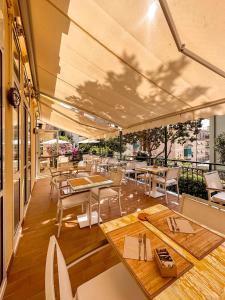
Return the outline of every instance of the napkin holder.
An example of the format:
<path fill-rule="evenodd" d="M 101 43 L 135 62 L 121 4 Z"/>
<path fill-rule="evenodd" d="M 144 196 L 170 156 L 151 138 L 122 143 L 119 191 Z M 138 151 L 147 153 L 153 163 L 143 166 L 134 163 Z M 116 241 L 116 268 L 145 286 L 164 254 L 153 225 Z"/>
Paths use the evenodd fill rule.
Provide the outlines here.
<path fill-rule="evenodd" d="M 177 277 L 177 267 L 174 261 L 172 260 L 173 264 L 172 266 L 168 267 L 165 266 L 160 258 L 159 253 L 158 255 L 157 249 L 154 249 L 154 256 L 160 272 L 162 277 Z M 171 257 L 167 250 L 167 252 L 170 257 L 172 259 Z"/>

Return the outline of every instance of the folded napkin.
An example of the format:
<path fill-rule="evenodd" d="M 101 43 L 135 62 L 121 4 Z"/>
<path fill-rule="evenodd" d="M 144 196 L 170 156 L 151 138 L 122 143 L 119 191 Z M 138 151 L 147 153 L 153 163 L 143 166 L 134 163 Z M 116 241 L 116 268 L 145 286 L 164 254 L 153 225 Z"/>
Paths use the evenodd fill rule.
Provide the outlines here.
<path fill-rule="evenodd" d="M 139 246 L 138 237 L 125 236 L 124 242 L 124 246 L 123 257 L 126 258 L 139 260 Z M 147 238 L 146 241 L 147 259 L 147 261 L 149 261 L 153 260 L 152 251 L 151 246 L 150 239 Z M 142 242 L 141 247 L 141 260 L 144 260 L 144 245 Z"/>
<path fill-rule="evenodd" d="M 189 221 L 185 219 L 181 218 L 176 218 L 170 217 L 172 218 L 167 218 L 168 228 L 169 226 L 170 231 L 184 233 L 191 233 L 189 234 L 195 233 L 195 232 Z"/>

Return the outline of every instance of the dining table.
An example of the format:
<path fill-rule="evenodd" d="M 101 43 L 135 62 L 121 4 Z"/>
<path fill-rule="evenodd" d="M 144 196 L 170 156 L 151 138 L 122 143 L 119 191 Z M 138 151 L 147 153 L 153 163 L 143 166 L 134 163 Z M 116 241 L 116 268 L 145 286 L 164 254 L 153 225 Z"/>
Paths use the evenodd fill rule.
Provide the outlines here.
<path fill-rule="evenodd" d="M 147 185 L 147 177 L 149 180 L 149 190 L 144 193 L 148 195 L 151 197 L 156 198 L 164 196 L 165 195 L 157 190 L 157 186 L 155 178 L 161 173 L 164 174 L 168 169 L 167 167 L 161 166 L 146 166 L 144 167 L 139 167 L 135 168 L 135 171 L 137 171 L 141 173 L 145 173 L 146 174 L 145 181 L 145 185 Z"/>
<path fill-rule="evenodd" d="M 175 211 L 170 210 L 165 206 L 158 204 L 143 210 L 107 222 L 100 225 L 102 231 L 111 246 L 127 269 L 137 282 L 145 294 L 147 299 L 166 300 L 200 300 L 225 299 L 225 240 L 223 235 L 212 230 L 201 224 L 196 224 L 192 219 L 188 219 L 196 230 L 196 234 L 172 233 L 169 236 L 162 227 L 158 226 L 161 221 L 165 225 L 164 217 L 170 214 L 178 214 L 180 218 L 186 219 L 186 217 Z M 126 235 L 137 236 L 141 233 L 145 233 L 150 239 L 152 247 L 153 261 L 146 261 L 132 260 L 129 258 L 124 258 L 123 254 Z M 154 248 L 159 246 L 168 249 L 177 263 L 178 276 L 173 278 L 163 278 L 160 273 L 154 255 Z M 193 240 L 199 244 L 208 245 L 205 243 L 212 241 L 208 249 L 202 251 L 201 256 L 198 256 L 198 252 L 190 251 L 182 246 L 182 242 L 189 246 L 188 239 Z M 152 218 L 153 222 L 145 220 L 141 221 L 138 217 L 142 213 L 148 214 Z M 208 233 L 208 241 L 203 240 Z M 180 238 L 183 234 L 186 238 Z M 203 238 L 201 241 L 201 234 L 203 234 Z M 197 236 L 200 229 L 201 233 Z"/>
<path fill-rule="evenodd" d="M 89 191 L 93 188 L 99 188 L 108 187 L 114 182 L 106 177 L 105 177 L 101 175 L 89 175 L 91 176 L 87 176 L 78 178 L 72 178 L 67 180 L 68 184 L 75 193 L 87 191 Z M 77 216 L 77 220 L 80 227 L 81 228 L 89 226 L 88 212 L 84 213 L 86 214 L 79 215 Z M 93 225 L 98 223 L 98 212 L 96 211 L 92 211 L 91 214 L 91 224 Z M 102 221 L 100 217 L 100 222 Z"/>

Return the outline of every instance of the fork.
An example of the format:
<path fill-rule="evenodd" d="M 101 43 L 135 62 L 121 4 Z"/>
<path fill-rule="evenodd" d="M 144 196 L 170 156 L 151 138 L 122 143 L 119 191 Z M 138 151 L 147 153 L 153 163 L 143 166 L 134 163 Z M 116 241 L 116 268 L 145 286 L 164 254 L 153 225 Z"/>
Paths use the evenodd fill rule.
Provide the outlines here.
<path fill-rule="evenodd" d="M 142 238 L 142 234 L 139 234 L 138 240 L 139 246 L 139 262 L 141 259 L 141 252 Z"/>

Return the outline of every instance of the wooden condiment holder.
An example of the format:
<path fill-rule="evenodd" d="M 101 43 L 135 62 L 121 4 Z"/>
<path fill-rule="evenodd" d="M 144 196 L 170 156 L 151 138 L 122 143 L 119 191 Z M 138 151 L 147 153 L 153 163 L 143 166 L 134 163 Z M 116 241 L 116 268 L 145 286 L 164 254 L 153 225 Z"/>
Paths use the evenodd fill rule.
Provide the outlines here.
<path fill-rule="evenodd" d="M 158 253 L 155 248 L 154 251 L 154 256 L 160 271 L 162 277 L 177 277 L 177 267 L 175 263 L 174 264 L 171 268 L 170 266 L 170 268 L 163 265 L 158 255 Z"/>

